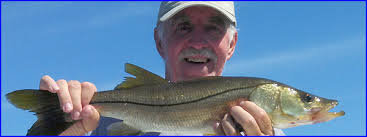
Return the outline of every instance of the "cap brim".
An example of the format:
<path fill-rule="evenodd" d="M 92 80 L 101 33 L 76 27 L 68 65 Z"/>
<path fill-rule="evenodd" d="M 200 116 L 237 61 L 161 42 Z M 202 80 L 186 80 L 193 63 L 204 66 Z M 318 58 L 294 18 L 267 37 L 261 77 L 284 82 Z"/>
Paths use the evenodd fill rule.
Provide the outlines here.
<path fill-rule="evenodd" d="M 232 22 L 236 25 L 236 21 L 235 16 L 220 7 L 215 5 L 215 4 L 208 2 L 201 2 L 195 1 L 193 2 L 186 2 L 179 5 L 172 9 L 168 12 L 163 15 L 159 20 L 161 22 L 163 22 L 170 18 L 179 12 L 186 8 L 194 6 L 205 6 L 210 7 L 215 9 L 224 15 Z"/>

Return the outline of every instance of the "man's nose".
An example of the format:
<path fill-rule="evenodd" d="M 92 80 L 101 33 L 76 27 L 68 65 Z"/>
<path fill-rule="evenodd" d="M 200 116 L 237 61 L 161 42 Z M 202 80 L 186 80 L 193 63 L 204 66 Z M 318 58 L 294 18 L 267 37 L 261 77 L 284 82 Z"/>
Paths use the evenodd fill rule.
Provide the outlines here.
<path fill-rule="evenodd" d="M 201 30 L 195 30 L 190 34 L 192 34 L 191 39 L 190 37 L 189 43 L 191 46 L 192 47 L 196 49 L 200 49 L 208 46 L 208 45 L 205 33 Z"/>

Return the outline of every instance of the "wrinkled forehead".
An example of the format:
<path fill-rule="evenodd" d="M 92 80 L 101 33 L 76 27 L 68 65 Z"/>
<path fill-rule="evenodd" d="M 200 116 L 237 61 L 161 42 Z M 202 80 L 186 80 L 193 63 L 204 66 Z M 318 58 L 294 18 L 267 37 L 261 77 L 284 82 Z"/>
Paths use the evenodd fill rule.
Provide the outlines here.
<path fill-rule="evenodd" d="M 221 26 L 228 26 L 230 21 L 221 13 L 215 9 L 210 7 L 200 6 L 194 6 L 185 9 L 179 12 L 172 17 L 168 20 L 171 24 L 176 24 L 182 22 L 192 22 L 193 19 L 199 17 L 207 23 L 215 24 Z"/>

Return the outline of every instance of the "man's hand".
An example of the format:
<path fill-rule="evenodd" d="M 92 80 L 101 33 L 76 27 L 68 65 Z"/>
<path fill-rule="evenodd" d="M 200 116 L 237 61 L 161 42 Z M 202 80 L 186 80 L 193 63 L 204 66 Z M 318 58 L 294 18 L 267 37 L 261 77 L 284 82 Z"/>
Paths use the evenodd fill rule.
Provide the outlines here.
<path fill-rule="evenodd" d="M 252 102 L 248 101 L 243 101 L 237 106 L 235 106 L 230 109 L 230 113 L 225 115 L 223 119 L 220 123 L 216 123 L 215 127 L 214 127 L 217 134 L 222 135 L 227 135 L 231 136 L 240 135 L 238 129 L 238 127 L 242 128 L 242 129 L 247 136 L 260 136 L 264 135 L 267 136 L 271 135 L 270 136 L 274 135 L 273 130 L 270 119 L 265 111 Z"/>
<path fill-rule="evenodd" d="M 87 82 L 80 83 L 79 81 L 72 80 L 68 82 L 62 79 L 57 81 L 46 75 L 41 78 L 39 89 L 43 90 L 47 90 L 53 93 L 57 93 L 61 107 L 65 113 L 70 113 L 73 120 L 80 120 L 59 135 L 84 135 L 89 132 L 93 130 L 98 126 L 98 122 L 100 117 L 99 114 L 95 108 L 89 104 L 93 95 L 97 90 L 94 84 Z"/>

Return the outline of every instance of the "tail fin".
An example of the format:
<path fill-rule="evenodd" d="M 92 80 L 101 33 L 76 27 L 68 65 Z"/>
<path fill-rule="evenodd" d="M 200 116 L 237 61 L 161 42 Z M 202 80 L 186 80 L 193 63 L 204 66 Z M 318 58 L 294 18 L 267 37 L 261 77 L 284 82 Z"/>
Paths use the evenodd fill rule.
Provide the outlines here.
<path fill-rule="evenodd" d="M 24 110 L 28 110 L 35 113 L 37 115 L 38 119 L 28 131 L 26 135 L 58 135 L 65 130 L 75 122 L 71 118 L 69 114 L 64 113 L 60 106 L 57 95 L 49 92 L 48 91 L 28 89 L 18 90 L 7 94 L 6 96 L 7 100 L 17 107 Z"/>

